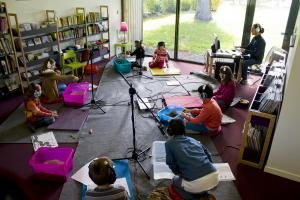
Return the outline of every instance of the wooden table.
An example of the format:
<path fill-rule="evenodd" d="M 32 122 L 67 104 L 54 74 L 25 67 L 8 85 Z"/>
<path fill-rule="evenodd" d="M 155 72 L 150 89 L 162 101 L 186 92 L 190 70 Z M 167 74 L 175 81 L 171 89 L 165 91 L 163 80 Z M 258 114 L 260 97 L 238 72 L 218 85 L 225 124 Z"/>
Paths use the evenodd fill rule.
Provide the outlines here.
<path fill-rule="evenodd" d="M 243 62 L 243 57 L 240 52 L 229 50 L 219 50 L 215 53 L 212 52 L 211 49 L 207 50 L 206 61 L 206 71 L 207 71 L 209 76 L 212 76 L 213 60 L 218 58 L 219 62 L 225 62 L 223 63 L 229 62 L 225 60 L 233 59 L 231 60 L 233 61 L 229 63 L 235 63 L 238 61 L 239 63 L 236 81 L 239 82 L 241 79 L 242 68 Z M 235 73 L 234 71 L 233 73 Z"/>

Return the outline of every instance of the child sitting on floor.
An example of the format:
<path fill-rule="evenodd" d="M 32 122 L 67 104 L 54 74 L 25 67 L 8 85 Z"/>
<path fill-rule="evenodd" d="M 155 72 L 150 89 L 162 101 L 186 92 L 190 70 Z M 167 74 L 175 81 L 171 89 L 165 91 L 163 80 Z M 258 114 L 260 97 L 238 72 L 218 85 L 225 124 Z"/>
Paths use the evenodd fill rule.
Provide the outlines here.
<path fill-rule="evenodd" d="M 61 99 L 60 96 L 61 92 L 65 89 L 66 85 L 58 83 L 59 82 L 75 82 L 79 80 L 79 78 L 73 75 L 62 75 L 60 71 L 56 70 L 56 65 L 55 60 L 51 59 L 49 59 L 49 60 L 45 62 L 43 69 L 41 73 L 42 81 L 42 85 L 43 95 L 42 99 L 41 99 L 43 103 L 58 103 L 62 101 L 62 97 Z"/>
<path fill-rule="evenodd" d="M 135 43 L 135 49 L 131 54 L 130 52 L 130 56 L 131 56 L 135 55 L 136 57 L 136 61 L 132 64 L 132 68 L 133 67 L 141 68 L 142 67 L 145 55 L 145 51 L 142 45 L 142 41 L 140 41 L 136 40 Z"/>
<path fill-rule="evenodd" d="M 236 86 L 234 80 L 233 82 L 233 77 L 231 69 L 229 66 L 223 66 L 220 68 L 219 75 L 220 73 L 221 84 L 217 91 L 215 93 L 214 91 L 213 97 L 216 101 L 222 110 L 226 110 L 229 107 L 233 100 L 235 96 Z"/>
<path fill-rule="evenodd" d="M 36 128 L 39 128 L 43 126 L 47 126 L 55 122 L 55 117 L 59 117 L 56 111 L 51 111 L 43 107 L 40 102 L 41 88 L 42 87 L 38 84 L 31 83 L 28 87 L 26 91 L 24 96 L 25 112 L 26 121 L 30 126 L 30 127 L 34 132 Z"/>
<path fill-rule="evenodd" d="M 116 175 L 113 164 L 112 160 L 107 157 L 101 157 L 92 161 L 89 165 L 89 176 L 93 182 L 98 186 L 92 190 L 88 190 L 85 195 L 85 200 L 109 199 L 110 200 L 128 200 L 129 198 L 127 191 L 122 187 L 121 186 L 117 187 L 114 187 L 113 184 L 116 180 Z"/>
<path fill-rule="evenodd" d="M 163 68 L 166 62 L 166 66 L 168 67 L 168 51 L 166 49 L 165 44 L 162 40 L 160 43 L 159 41 L 157 47 L 154 52 L 153 59 L 150 63 L 149 61 L 149 67 L 152 68 Z"/>
<path fill-rule="evenodd" d="M 222 112 L 219 106 L 216 101 L 212 98 L 213 96 L 213 91 L 212 87 L 208 84 L 204 85 L 202 85 L 198 88 L 198 92 L 203 102 L 203 105 L 201 109 L 193 108 L 195 109 L 189 110 L 184 110 L 181 115 L 185 120 L 186 122 L 186 128 L 188 131 L 212 135 L 220 133 L 221 129 Z"/>

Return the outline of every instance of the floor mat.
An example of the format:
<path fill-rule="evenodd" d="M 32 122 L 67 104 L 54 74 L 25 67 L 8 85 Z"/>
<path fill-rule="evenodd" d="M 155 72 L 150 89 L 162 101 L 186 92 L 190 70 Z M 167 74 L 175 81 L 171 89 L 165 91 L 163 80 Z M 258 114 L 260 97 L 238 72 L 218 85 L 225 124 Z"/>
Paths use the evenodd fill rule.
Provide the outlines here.
<path fill-rule="evenodd" d="M 83 125 L 88 115 L 89 111 L 88 109 L 82 110 L 84 109 L 82 109 L 67 108 L 62 111 L 60 111 L 59 116 L 54 123 L 50 125 L 47 127 L 48 129 L 57 130 L 80 130 L 80 129 Z"/>

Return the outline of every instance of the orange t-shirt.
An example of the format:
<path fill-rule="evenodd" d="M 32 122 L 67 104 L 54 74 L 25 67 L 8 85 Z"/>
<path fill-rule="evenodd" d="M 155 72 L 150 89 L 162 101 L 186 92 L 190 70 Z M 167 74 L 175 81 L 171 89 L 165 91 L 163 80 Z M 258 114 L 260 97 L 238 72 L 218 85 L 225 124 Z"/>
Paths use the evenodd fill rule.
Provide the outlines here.
<path fill-rule="evenodd" d="M 219 106 L 215 100 L 214 99 L 210 99 L 208 102 L 204 102 L 203 105 L 202 109 L 196 109 L 192 110 L 192 114 L 194 115 L 198 115 L 195 117 L 190 117 L 189 120 L 190 122 L 195 124 L 202 123 L 210 130 L 218 130 L 221 125 L 222 116 L 222 112 Z"/>

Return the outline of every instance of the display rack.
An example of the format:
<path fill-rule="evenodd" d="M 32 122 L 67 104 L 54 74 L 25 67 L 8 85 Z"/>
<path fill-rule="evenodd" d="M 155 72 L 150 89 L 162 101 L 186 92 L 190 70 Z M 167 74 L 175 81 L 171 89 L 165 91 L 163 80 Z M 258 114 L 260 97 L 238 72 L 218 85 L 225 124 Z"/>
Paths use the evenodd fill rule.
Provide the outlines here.
<path fill-rule="evenodd" d="M 240 150 L 239 162 L 247 165 L 261 169 L 264 167 L 265 162 L 270 146 L 276 123 L 276 120 L 280 112 L 280 107 L 282 102 L 284 85 L 285 73 L 285 67 L 283 62 L 275 62 L 266 68 L 266 73 L 264 74 L 260 84 L 256 92 L 253 100 L 250 106 L 244 125 L 242 142 Z"/>

